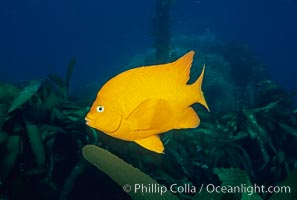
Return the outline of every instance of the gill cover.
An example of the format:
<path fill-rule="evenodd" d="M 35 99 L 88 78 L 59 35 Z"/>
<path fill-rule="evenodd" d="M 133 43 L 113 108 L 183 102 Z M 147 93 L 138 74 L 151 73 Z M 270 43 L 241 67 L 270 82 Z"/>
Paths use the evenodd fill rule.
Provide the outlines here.
<path fill-rule="evenodd" d="M 86 119 L 86 124 L 91 127 L 101 131 L 107 134 L 112 133 L 118 130 L 121 124 L 122 119 L 121 112 L 111 105 L 113 104 L 109 105 L 99 104 L 95 101 L 85 119 Z"/>

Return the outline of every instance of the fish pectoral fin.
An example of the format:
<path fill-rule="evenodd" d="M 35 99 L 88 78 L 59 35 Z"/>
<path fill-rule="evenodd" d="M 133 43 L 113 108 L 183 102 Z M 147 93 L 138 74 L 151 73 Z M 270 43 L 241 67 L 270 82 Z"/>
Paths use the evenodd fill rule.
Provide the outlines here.
<path fill-rule="evenodd" d="M 164 147 L 162 141 L 161 141 L 159 136 L 157 135 L 152 135 L 154 136 L 150 136 L 139 140 L 135 140 L 136 143 L 145 148 L 151 151 L 158 153 L 163 153 L 164 149 Z"/>
<path fill-rule="evenodd" d="M 154 129 L 156 130 L 161 129 L 161 128 L 167 121 L 170 116 L 171 116 L 168 104 L 165 100 L 159 99 L 147 99 L 137 106 L 132 113 L 128 116 L 126 120 L 131 130 L 150 130 Z"/>
<path fill-rule="evenodd" d="M 176 124 L 178 125 L 174 128 L 178 129 L 187 128 L 195 128 L 199 126 L 200 122 L 200 120 L 198 116 L 192 107 L 187 107 L 182 113 L 180 118 L 178 122 Z"/>

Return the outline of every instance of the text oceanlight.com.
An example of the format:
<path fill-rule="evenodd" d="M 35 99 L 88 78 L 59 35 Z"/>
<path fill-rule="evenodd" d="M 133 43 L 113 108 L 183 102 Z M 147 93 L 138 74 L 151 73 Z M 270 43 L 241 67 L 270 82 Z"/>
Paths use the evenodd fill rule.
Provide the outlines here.
<path fill-rule="evenodd" d="M 191 194 L 200 193 L 203 191 L 210 193 L 245 193 L 249 195 L 256 193 L 291 193 L 291 188 L 288 186 L 272 186 L 256 185 L 258 184 L 251 185 L 241 184 L 237 186 L 230 186 L 226 185 L 222 186 L 217 186 L 213 184 L 203 184 L 198 187 L 194 186 L 190 184 L 182 184 L 184 185 L 173 184 L 167 187 L 163 185 L 152 183 L 154 184 L 127 184 L 123 186 L 123 190 L 128 193 L 132 192 L 135 193 L 142 193 L 143 195 L 153 193 L 162 195 L 169 191 L 169 192 L 174 193 L 182 193 Z"/>

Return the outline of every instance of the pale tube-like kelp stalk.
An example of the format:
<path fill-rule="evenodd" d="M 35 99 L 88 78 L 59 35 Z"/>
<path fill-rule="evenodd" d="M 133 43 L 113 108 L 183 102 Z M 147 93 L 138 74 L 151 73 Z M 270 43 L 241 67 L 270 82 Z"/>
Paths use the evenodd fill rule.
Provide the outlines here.
<path fill-rule="evenodd" d="M 146 186 L 157 184 L 159 183 L 153 179 L 149 176 L 138 169 L 127 163 L 118 157 L 114 155 L 108 151 L 94 145 L 85 145 L 82 150 L 83 155 L 86 160 L 95 166 L 110 177 L 121 187 L 123 187 L 128 184 L 132 187 L 131 191 L 128 193 L 133 200 L 156 200 L 154 199 L 163 200 L 178 200 L 178 198 L 174 195 L 168 191 L 162 194 L 154 192 L 150 193 L 134 192 L 133 188 L 135 184 L 142 184 Z"/>

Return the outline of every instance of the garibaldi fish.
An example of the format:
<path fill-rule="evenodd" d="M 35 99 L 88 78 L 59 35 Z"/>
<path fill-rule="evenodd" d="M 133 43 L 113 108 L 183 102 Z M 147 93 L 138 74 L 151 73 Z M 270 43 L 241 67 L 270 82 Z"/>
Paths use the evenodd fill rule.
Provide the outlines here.
<path fill-rule="evenodd" d="M 194 51 L 190 51 L 179 59 L 171 63 L 149 66 L 144 66 L 128 70 L 117 75 L 104 84 L 102 88 L 100 89 L 94 102 L 85 118 L 87 125 L 103 132 L 113 137 L 128 141 L 133 141 L 147 149 L 159 153 L 163 153 L 164 149 L 163 143 L 160 139 L 159 134 L 175 129 L 195 128 L 200 124 L 200 120 L 194 109 L 190 106 L 195 103 L 199 103 L 209 110 L 201 88 L 203 79 L 205 66 L 203 68 L 201 74 L 195 82 L 191 84 L 187 84 L 190 76 L 190 69 L 193 61 Z"/>

